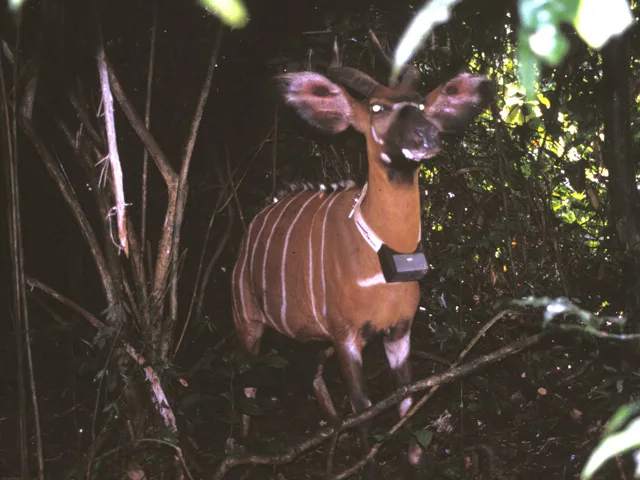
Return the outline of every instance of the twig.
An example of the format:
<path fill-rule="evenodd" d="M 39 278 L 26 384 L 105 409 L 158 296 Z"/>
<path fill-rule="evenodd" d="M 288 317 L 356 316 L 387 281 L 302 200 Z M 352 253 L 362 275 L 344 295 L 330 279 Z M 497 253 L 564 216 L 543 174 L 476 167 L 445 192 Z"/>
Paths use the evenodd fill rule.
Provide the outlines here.
<path fill-rule="evenodd" d="M 150 44 L 149 61 L 147 71 L 146 98 L 145 105 L 145 118 L 144 122 L 146 130 L 150 131 L 150 116 L 152 85 L 155 61 L 156 36 L 158 17 L 158 0 L 155 0 L 153 4 L 153 15 Z M 141 234 L 141 254 L 143 258 L 145 251 L 146 231 L 147 196 L 148 180 L 148 150 L 144 148 L 143 159 L 142 186 L 141 201 L 141 224 L 140 228 Z M 146 285 L 142 285 L 144 292 L 144 298 L 147 298 Z"/>
<path fill-rule="evenodd" d="M 271 198 L 275 195 L 276 191 L 277 163 L 277 146 L 278 124 L 278 105 L 276 104 L 274 111 L 274 130 L 271 155 L 272 157 L 272 185 Z"/>
<path fill-rule="evenodd" d="M 169 315 L 166 316 L 163 328 L 164 336 L 160 340 L 160 356 L 164 359 L 169 358 L 173 335 L 173 331 L 177 322 L 178 310 L 178 298 L 177 294 L 178 284 L 178 250 L 180 243 L 181 229 L 187 197 L 187 178 L 193 151 L 205 106 L 210 92 L 213 76 L 222 42 L 223 26 L 219 24 L 218 34 L 213 46 L 208 67 L 193 118 L 184 152 L 177 191 L 177 202 L 175 210 L 175 215 L 172 222 L 171 242 L 170 246 L 171 278 L 169 298 L 170 308 Z"/>
<path fill-rule="evenodd" d="M 201 309 L 203 295 L 213 266 L 222 252 L 230 237 L 233 224 L 233 209 L 229 208 L 229 216 L 226 229 L 218 244 L 217 248 L 209 262 L 202 281 L 200 283 L 201 273 L 204 263 L 204 257 L 212 227 L 218 211 L 218 207 L 226 193 L 226 189 L 222 189 L 219 195 L 211 215 L 204 240 L 194 284 L 195 286 L 185 321 L 180 335 L 172 354 L 174 359 L 181 345 L 193 312 L 194 305 L 198 304 L 197 311 L 199 313 Z M 228 184 L 233 182 L 231 177 Z"/>
<path fill-rule="evenodd" d="M 22 229 L 18 175 L 17 128 L 17 105 L 15 100 L 12 104 L 12 120 L 9 115 L 9 106 L 5 82 L 3 65 L 0 58 L 0 82 L 8 156 L 6 167 L 8 171 L 6 176 L 9 208 L 9 216 L 8 220 L 10 235 L 10 247 L 12 260 L 13 306 L 13 317 L 16 334 L 18 369 L 18 377 L 20 404 L 20 444 L 22 449 L 21 456 L 22 475 L 29 476 L 27 433 L 27 418 L 26 391 L 24 383 L 25 370 L 24 365 L 24 355 L 27 360 L 27 370 L 31 395 L 36 444 L 36 451 L 38 470 L 38 480 L 44 480 L 44 456 L 32 352 L 30 320 L 26 297 L 24 266 L 24 251 L 22 237 Z M 13 66 L 13 79 L 15 87 L 18 79 L 17 59 Z M 29 87 L 35 88 L 35 82 L 30 82 Z"/>
<path fill-rule="evenodd" d="M 102 97 L 104 108 L 104 116 L 105 128 L 107 136 L 109 153 L 109 164 L 111 168 L 112 179 L 115 201 L 115 207 L 117 221 L 119 241 L 118 245 L 124 252 L 128 258 L 129 253 L 129 249 L 127 237 L 127 224 L 125 214 L 126 203 L 124 194 L 123 177 L 117 144 L 113 103 L 113 97 L 111 92 L 105 58 L 104 48 L 101 42 L 98 48 L 97 58 Z"/>
<path fill-rule="evenodd" d="M 369 420 L 391 407 L 399 403 L 410 394 L 422 391 L 433 386 L 452 382 L 500 360 L 517 353 L 538 343 L 552 332 L 545 331 L 538 334 L 520 339 L 496 351 L 479 357 L 463 365 L 459 366 L 399 388 L 385 398 L 357 416 L 350 416 L 337 428 L 330 425 L 320 430 L 313 435 L 290 447 L 280 454 L 272 455 L 253 455 L 249 454 L 229 457 L 222 461 L 212 479 L 221 480 L 232 469 L 238 466 L 250 464 L 273 465 L 279 465 L 289 463 L 299 455 L 329 440 L 333 434 L 349 429 Z"/>
<path fill-rule="evenodd" d="M 365 457 L 352 466 L 333 477 L 333 480 L 343 480 L 361 469 L 368 461 L 373 459 L 385 441 L 392 437 L 409 420 L 435 393 L 439 388 L 441 384 L 436 384 L 417 402 L 410 409 L 383 437 L 383 438 L 374 445 Z M 451 368 L 453 369 L 457 367 L 468 353 L 479 340 L 495 323 L 506 315 L 514 312 L 506 309 L 495 316 L 481 329 L 460 354 L 458 358 Z"/>
<path fill-rule="evenodd" d="M 122 343 L 130 357 L 134 359 L 144 370 L 146 378 L 149 382 L 156 401 L 158 410 L 162 417 L 166 426 L 173 432 L 177 432 L 177 427 L 174 415 L 170 407 L 165 394 L 162 388 L 160 380 L 157 374 L 148 363 L 144 356 L 138 353 L 131 345 L 124 341 Z M 37 288 L 56 300 L 61 303 L 72 309 L 97 329 L 102 329 L 107 328 L 105 324 L 92 314 L 71 300 L 40 281 L 30 277 L 26 277 L 27 284 L 32 288 Z"/>
<path fill-rule="evenodd" d="M 97 267 L 103 289 L 109 305 L 114 305 L 117 301 L 117 294 L 104 255 L 94 232 L 85 213 L 80 204 L 76 196 L 70 187 L 59 167 L 54 160 L 52 155 L 42 141 L 35 132 L 29 119 L 22 117 L 21 122 L 22 129 L 29 139 L 38 153 L 48 171 L 61 193 L 63 198 L 73 213 L 74 217 L 79 224 L 80 230 L 87 243 Z"/>

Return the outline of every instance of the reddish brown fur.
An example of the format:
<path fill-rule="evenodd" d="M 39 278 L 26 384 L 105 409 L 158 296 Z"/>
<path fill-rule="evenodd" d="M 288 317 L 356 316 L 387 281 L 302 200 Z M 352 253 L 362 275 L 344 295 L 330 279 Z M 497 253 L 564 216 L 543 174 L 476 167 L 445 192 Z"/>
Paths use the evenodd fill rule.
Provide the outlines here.
<path fill-rule="evenodd" d="M 366 340 L 363 332 L 371 330 L 385 333 L 385 347 L 398 384 L 410 382 L 408 347 L 411 323 L 418 306 L 420 292 L 418 282 L 388 283 L 380 282 L 381 270 L 378 255 L 363 238 L 350 215 L 360 189 L 349 188 L 338 192 L 306 191 L 290 193 L 258 214 L 251 223 L 243 241 L 232 279 L 233 315 L 240 338 L 248 352 L 258 354 L 265 324 L 299 341 L 326 339 L 334 344 L 346 381 L 351 402 L 356 413 L 371 405 L 365 394 L 360 353 Z M 420 199 L 418 182 L 419 160 L 435 155 L 440 148 L 433 133 L 461 129 L 488 103 L 484 79 L 463 75 L 457 77 L 425 98 L 408 101 L 406 89 L 394 90 L 384 86 L 377 87 L 367 101 L 357 101 L 342 87 L 317 74 L 307 72 L 282 76 L 281 85 L 285 98 L 308 123 L 336 134 L 351 125 L 366 136 L 369 169 L 368 191 L 361 203 L 361 214 L 382 241 L 397 252 L 411 253 L 415 251 L 420 235 Z M 393 181 L 393 165 L 384 158 L 393 146 L 405 151 L 405 145 L 393 144 L 397 139 L 387 137 L 395 122 L 402 122 L 398 138 L 412 140 L 408 159 L 419 156 L 414 169 L 400 181 Z M 367 448 L 367 425 L 361 430 L 363 448 Z M 381 105 L 383 113 L 373 113 L 370 105 Z M 247 416 L 244 431 L 249 432 Z"/>

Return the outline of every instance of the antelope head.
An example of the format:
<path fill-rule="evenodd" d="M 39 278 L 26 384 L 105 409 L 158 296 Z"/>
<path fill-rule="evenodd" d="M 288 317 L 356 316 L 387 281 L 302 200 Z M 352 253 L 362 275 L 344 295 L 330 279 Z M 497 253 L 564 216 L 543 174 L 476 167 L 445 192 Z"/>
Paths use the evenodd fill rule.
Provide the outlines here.
<path fill-rule="evenodd" d="M 405 72 L 399 85 L 394 87 L 382 85 L 362 71 L 339 65 L 337 47 L 334 47 L 334 57 L 326 76 L 310 72 L 290 73 L 276 77 L 286 101 L 310 124 L 326 132 L 338 133 L 351 126 L 366 136 L 370 167 L 385 169 L 390 181 L 411 182 L 421 162 L 436 155 L 441 150 L 441 134 L 462 131 L 472 119 L 487 107 L 493 97 L 491 82 L 485 77 L 462 73 L 424 96 L 415 89 L 419 73 L 416 67 L 410 66 Z M 359 98 L 351 94 L 347 89 L 353 91 Z"/>

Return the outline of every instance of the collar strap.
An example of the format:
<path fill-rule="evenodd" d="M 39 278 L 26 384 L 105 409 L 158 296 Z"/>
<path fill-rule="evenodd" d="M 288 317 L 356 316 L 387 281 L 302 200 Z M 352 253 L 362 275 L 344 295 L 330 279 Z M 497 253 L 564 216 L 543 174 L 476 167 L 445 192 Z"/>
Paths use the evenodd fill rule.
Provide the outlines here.
<path fill-rule="evenodd" d="M 354 205 L 349 215 L 349 218 L 353 217 L 357 228 L 363 238 L 371 247 L 375 252 L 379 252 L 384 243 L 381 239 L 369 225 L 364 218 L 361 211 L 361 204 L 368 190 L 368 183 L 365 184 L 358 196 L 355 198 Z M 419 228 L 417 243 L 419 246 L 421 239 L 421 224 Z"/>

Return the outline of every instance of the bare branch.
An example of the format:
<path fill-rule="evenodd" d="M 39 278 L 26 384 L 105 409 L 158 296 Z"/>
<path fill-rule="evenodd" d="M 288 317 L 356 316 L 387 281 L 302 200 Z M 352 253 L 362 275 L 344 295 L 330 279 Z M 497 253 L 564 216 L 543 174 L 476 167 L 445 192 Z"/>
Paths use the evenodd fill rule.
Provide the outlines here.
<path fill-rule="evenodd" d="M 172 265 L 171 272 L 170 312 L 166 319 L 166 324 L 162 327 L 165 334 L 161 340 L 161 346 L 160 350 L 162 358 L 168 358 L 173 337 L 172 333 L 177 322 L 178 306 L 177 291 L 178 261 L 179 255 L 178 250 L 180 243 L 181 227 L 183 219 L 187 196 L 187 179 L 190 163 L 205 105 L 208 98 L 217 61 L 222 41 L 223 28 L 220 23 L 217 37 L 214 43 L 208 68 L 195 111 L 184 153 L 177 192 L 177 204 L 173 221 L 173 228 L 170 252 Z"/>
<path fill-rule="evenodd" d="M 110 306 L 117 302 L 118 298 L 105 258 L 92 228 L 77 198 L 50 152 L 34 131 L 30 121 L 23 117 L 21 123 L 22 128 L 41 158 L 49 173 L 58 187 L 64 199 L 71 210 L 89 247 L 97 267 L 105 295 Z"/>
<path fill-rule="evenodd" d="M 128 258 L 129 253 L 129 249 L 127 237 L 127 224 L 125 214 L 126 205 L 125 201 L 122 170 L 118 151 L 113 106 L 113 99 L 110 87 L 105 57 L 104 49 L 101 44 L 98 48 L 97 61 L 104 108 L 104 118 L 109 150 L 109 162 L 116 205 L 115 206 L 119 239 L 119 246 Z"/>
<path fill-rule="evenodd" d="M 370 450 L 362 459 L 352 466 L 335 475 L 331 480 L 342 480 L 348 478 L 366 465 L 366 463 L 375 457 L 385 441 L 392 437 L 406 422 L 418 412 L 422 407 L 435 393 L 441 385 L 436 384 L 422 397 L 410 409 Z M 475 345 L 498 320 L 513 312 L 509 310 L 504 310 L 496 315 L 488 322 L 483 327 L 467 345 L 451 368 L 456 368 Z"/>
<path fill-rule="evenodd" d="M 134 359 L 143 369 L 147 380 L 150 384 L 150 387 L 155 399 L 158 410 L 163 419 L 165 424 L 173 433 L 177 433 L 177 428 L 175 417 L 164 392 L 158 375 L 148 363 L 144 356 L 138 353 L 133 346 L 123 341 L 122 343 L 130 357 Z M 97 329 L 102 329 L 107 328 L 105 324 L 92 314 L 68 298 L 41 282 L 31 277 L 27 277 L 27 284 L 33 288 L 37 288 L 56 300 L 70 308 L 84 318 L 93 326 Z"/>
<path fill-rule="evenodd" d="M 483 355 L 463 365 L 429 377 L 399 388 L 385 398 L 357 416 L 350 416 L 338 427 L 328 426 L 287 449 L 282 453 L 274 455 L 253 455 L 249 454 L 229 457 L 222 461 L 212 478 L 214 480 L 221 480 L 232 469 L 238 466 L 251 464 L 274 465 L 286 464 L 294 460 L 297 456 L 318 446 L 331 438 L 334 434 L 354 427 L 373 418 L 389 408 L 399 403 L 410 394 L 422 391 L 434 386 L 449 383 L 471 374 L 493 363 L 500 361 L 525 349 L 537 344 L 552 332 L 548 330 L 538 334 L 520 339 L 491 353 Z"/>

